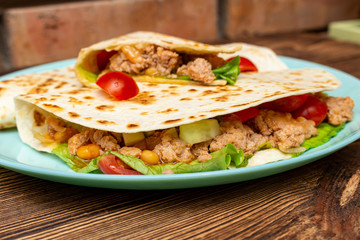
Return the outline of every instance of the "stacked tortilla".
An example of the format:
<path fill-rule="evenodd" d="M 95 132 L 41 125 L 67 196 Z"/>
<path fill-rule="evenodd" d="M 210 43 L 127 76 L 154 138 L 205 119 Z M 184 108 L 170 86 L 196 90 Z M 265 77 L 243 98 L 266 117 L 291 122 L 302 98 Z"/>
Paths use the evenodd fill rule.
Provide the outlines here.
<path fill-rule="evenodd" d="M 334 90 L 340 86 L 340 82 L 332 75 L 322 70 L 315 69 L 287 70 L 285 65 L 281 62 L 271 50 L 244 44 L 244 50 L 239 50 L 241 44 L 232 44 L 221 46 L 212 46 L 178 38 L 152 33 L 139 32 L 99 43 L 84 49 L 80 52 L 75 68 L 77 79 L 87 87 L 81 87 L 74 76 L 72 70 L 56 70 L 49 73 L 25 76 L 36 78 L 45 86 L 50 79 L 56 79 L 57 84 L 53 85 L 50 90 L 35 93 L 25 88 L 18 91 L 19 96 L 15 96 L 16 122 L 22 141 L 39 151 L 52 152 L 57 145 L 55 142 L 44 141 L 37 136 L 43 124 L 39 126 L 38 122 L 39 112 L 42 118 L 54 116 L 69 124 L 79 128 L 83 127 L 117 133 L 129 133 L 146 132 L 174 127 L 239 111 L 281 98 L 301 94 Z M 178 51 L 194 54 L 217 54 L 225 58 L 244 53 L 258 68 L 260 72 L 241 73 L 234 85 L 212 86 L 193 84 L 158 83 L 154 81 L 141 81 L 141 76 L 135 76 L 140 90 L 138 95 L 127 100 L 119 101 L 108 95 L 95 84 L 88 79 L 84 71 L 79 71 L 79 66 L 87 71 L 98 72 L 96 68 L 96 54 L 104 49 L 108 51 L 117 50 L 124 46 L 139 43 L 154 44 Z M 71 88 L 58 91 L 52 91 L 68 84 Z M 14 95 L 7 95 L 8 102 Z M 12 126 L 7 119 L 7 126 Z M 13 116 L 5 118 L 13 120 Z"/>

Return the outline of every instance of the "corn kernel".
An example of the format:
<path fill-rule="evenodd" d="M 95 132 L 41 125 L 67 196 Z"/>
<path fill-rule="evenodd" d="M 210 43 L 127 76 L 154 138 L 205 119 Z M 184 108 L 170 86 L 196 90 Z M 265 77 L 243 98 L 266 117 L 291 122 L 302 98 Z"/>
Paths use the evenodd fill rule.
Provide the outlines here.
<path fill-rule="evenodd" d="M 153 151 L 147 150 L 143 150 L 145 151 L 142 151 L 141 155 L 141 159 L 147 164 L 152 165 L 159 164 L 160 162 L 159 156 Z"/>
<path fill-rule="evenodd" d="M 89 160 L 93 159 L 99 156 L 100 154 L 100 148 L 98 145 L 94 144 L 89 144 L 87 145 L 86 145 L 79 147 L 76 153 L 78 157 L 82 159 Z"/>

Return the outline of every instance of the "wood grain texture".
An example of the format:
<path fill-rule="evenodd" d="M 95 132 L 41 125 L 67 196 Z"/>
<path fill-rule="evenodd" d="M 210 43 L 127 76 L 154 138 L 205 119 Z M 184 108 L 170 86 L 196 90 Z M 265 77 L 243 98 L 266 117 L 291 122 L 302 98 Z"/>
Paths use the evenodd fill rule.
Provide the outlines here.
<path fill-rule="evenodd" d="M 0 239 L 360 239 L 360 141 L 356 141 L 343 149 L 313 163 L 290 171 L 260 179 L 239 183 L 210 187 L 191 189 L 159 191 L 139 191 L 90 188 L 56 183 L 30 177 L 0 168 Z M 360 46 L 329 40 L 323 32 L 311 34 L 289 35 L 256 39 L 245 39 L 254 43 L 271 47 L 280 54 L 309 60 L 336 67 L 360 78 Z"/>

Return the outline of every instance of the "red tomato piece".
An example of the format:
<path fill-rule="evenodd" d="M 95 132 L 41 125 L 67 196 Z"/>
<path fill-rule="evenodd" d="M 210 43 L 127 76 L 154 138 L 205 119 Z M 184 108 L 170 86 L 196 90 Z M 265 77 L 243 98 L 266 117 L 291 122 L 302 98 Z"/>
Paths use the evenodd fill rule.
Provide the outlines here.
<path fill-rule="evenodd" d="M 223 122 L 224 121 L 240 121 L 243 123 L 251 119 L 256 117 L 260 112 L 260 110 L 254 107 L 250 107 L 250 108 L 233 113 L 224 116 Z"/>
<path fill-rule="evenodd" d="M 130 175 L 141 175 L 143 174 L 139 172 L 134 170 L 128 169 L 129 167 L 119 159 L 119 158 L 112 154 L 108 154 L 106 155 L 105 155 L 99 160 L 98 165 L 99 169 L 105 174 L 111 174 Z"/>
<path fill-rule="evenodd" d="M 256 66 L 248 59 L 244 57 L 240 57 L 240 60 L 239 67 L 242 73 L 243 72 L 253 71 L 257 72 L 258 70 Z M 226 61 L 231 61 L 233 58 L 233 57 L 229 59 Z"/>
<path fill-rule="evenodd" d="M 109 52 L 105 50 L 101 50 L 97 55 L 97 64 L 98 68 L 100 71 L 106 68 L 106 67 L 109 62 L 110 57 L 117 53 L 117 51 L 111 51 Z"/>
<path fill-rule="evenodd" d="M 96 84 L 109 94 L 119 100 L 123 100 L 128 99 L 135 96 L 139 93 L 139 89 L 136 83 L 130 76 L 125 73 L 121 72 L 113 71 L 105 74 L 100 77 L 96 83 Z"/>
<path fill-rule="evenodd" d="M 316 97 L 312 95 L 310 95 L 302 106 L 293 112 L 292 111 L 292 115 L 295 119 L 296 118 L 301 116 L 309 120 L 313 120 L 314 121 L 316 126 L 320 124 L 326 117 L 328 109 L 326 103 L 323 102 L 323 101 Z"/>
<path fill-rule="evenodd" d="M 281 112 L 290 112 L 294 111 L 303 105 L 309 96 L 309 94 L 304 94 L 300 95 L 290 96 L 269 102 L 261 104 L 261 108 L 263 108 Z"/>

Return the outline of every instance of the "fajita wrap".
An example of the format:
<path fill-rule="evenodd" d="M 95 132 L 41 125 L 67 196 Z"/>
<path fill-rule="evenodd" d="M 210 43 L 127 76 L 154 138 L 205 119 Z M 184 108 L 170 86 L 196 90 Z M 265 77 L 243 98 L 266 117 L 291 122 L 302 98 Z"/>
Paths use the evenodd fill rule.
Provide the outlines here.
<path fill-rule="evenodd" d="M 73 67 L 69 67 L 60 69 L 39 73 L 33 73 L 19 76 L 8 79 L 0 82 L 0 129 L 15 127 L 16 123 L 15 118 L 15 107 L 13 101 L 14 97 L 20 94 L 39 94 L 49 92 L 61 91 L 67 89 L 73 89 L 81 87 L 83 85 L 76 79 Z"/>
<path fill-rule="evenodd" d="M 248 44 L 236 43 L 221 45 L 210 45 L 180 38 L 152 32 L 135 32 L 115 38 L 97 43 L 82 49 L 78 56 L 75 68 L 77 76 L 84 85 L 90 87 L 98 87 L 96 83 L 100 77 L 110 71 L 117 71 L 129 74 L 135 81 L 142 82 L 170 83 L 179 84 L 218 85 L 233 84 L 237 76 L 240 72 L 237 66 L 242 59 L 235 58 L 230 64 L 232 67 L 225 70 L 221 70 L 222 66 L 226 65 L 229 58 L 243 55 L 255 65 L 259 71 L 270 71 L 283 70 L 287 68 L 276 56 L 272 50 Z"/>
<path fill-rule="evenodd" d="M 343 98 L 335 100 L 349 103 L 347 107 L 350 115 L 335 126 L 322 122 L 316 129 L 314 120 L 307 120 L 303 117 L 293 118 L 291 114 L 261 108 L 264 104 L 288 97 L 308 95 L 315 92 L 325 100 L 334 99 L 318 92 L 337 89 L 340 83 L 334 76 L 322 70 L 311 69 L 241 74 L 235 85 L 213 86 L 162 84 L 139 82 L 140 93 L 135 97 L 121 101 L 116 100 L 99 89 L 86 88 L 56 93 L 21 95 L 15 98 L 17 126 L 22 141 L 37 150 L 54 153 L 67 163 L 76 172 L 95 173 L 126 174 L 167 174 L 222 170 L 234 167 L 245 167 L 260 152 L 269 150 L 273 161 L 288 158 L 327 141 L 341 129 L 344 122 L 351 120 L 353 103 L 351 99 Z M 236 114 L 258 108 L 256 117 L 249 119 L 232 119 Z M 307 145 L 302 145 L 308 140 L 313 140 Z"/>

